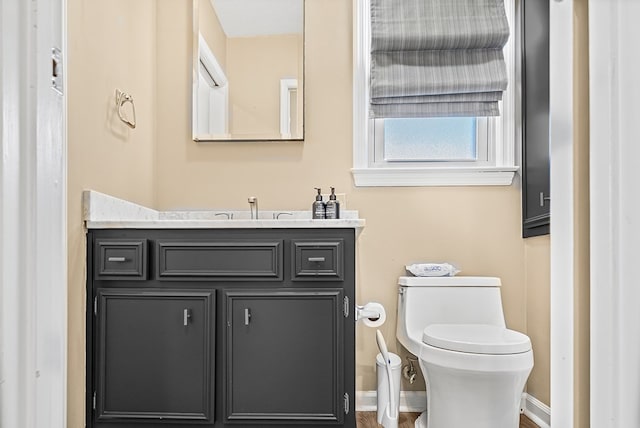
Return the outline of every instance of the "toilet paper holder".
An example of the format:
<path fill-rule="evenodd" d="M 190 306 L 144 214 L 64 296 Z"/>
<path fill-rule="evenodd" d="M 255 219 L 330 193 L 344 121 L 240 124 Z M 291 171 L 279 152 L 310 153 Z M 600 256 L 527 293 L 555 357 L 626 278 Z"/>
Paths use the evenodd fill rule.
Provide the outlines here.
<path fill-rule="evenodd" d="M 356 305 L 356 309 L 355 314 L 356 322 L 361 321 L 365 326 L 370 327 L 380 327 L 385 323 L 386 319 L 386 313 L 385 309 L 383 305 L 377 302 L 369 302 L 362 306 Z"/>
<path fill-rule="evenodd" d="M 367 319 L 373 321 L 378 320 L 382 315 L 382 314 L 378 307 L 370 305 L 372 304 L 367 304 L 362 306 L 356 304 L 356 311 L 355 315 L 356 321 L 363 319 Z"/>

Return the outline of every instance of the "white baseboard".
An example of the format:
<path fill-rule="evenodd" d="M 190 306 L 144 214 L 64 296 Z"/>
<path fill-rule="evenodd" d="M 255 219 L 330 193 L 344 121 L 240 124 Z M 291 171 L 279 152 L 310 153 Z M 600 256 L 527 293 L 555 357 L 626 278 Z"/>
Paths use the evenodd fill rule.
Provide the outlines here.
<path fill-rule="evenodd" d="M 523 392 L 523 400 L 524 404 L 523 409 L 523 413 L 533 422 L 541 428 L 550 428 L 550 408 L 546 405 L 531 395 Z"/>
<path fill-rule="evenodd" d="M 400 391 L 400 412 L 423 412 L 426 408 L 426 392 L 422 391 Z M 376 391 L 356 391 L 356 411 L 377 411 L 377 395 Z"/>
<path fill-rule="evenodd" d="M 550 408 L 546 405 L 527 393 L 523 393 L 523 407 L 522 411 L 527 417 L 541 428 L 550 428 Z M 424 412 L 426 404 L 426 393 L 422 391 L 400 391 L 400 412 Z M 377 411 L 377 396 L 376 391 L 356 391 L 356 411 Z"/>

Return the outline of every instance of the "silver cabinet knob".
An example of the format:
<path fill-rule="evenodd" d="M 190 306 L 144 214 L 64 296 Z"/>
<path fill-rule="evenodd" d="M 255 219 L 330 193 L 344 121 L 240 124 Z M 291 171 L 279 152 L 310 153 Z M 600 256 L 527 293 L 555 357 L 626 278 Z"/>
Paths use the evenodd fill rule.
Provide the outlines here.
<path fill-rule="evenodd" d="M 540 197 L 539 201 L 540 205 L 540 207 L 544 207 L 546 201 L 550 201 L 551 198 L 550 197 L 546 197 L 544 196 L 544 192 L 540 192 L 539 197 Z"/>

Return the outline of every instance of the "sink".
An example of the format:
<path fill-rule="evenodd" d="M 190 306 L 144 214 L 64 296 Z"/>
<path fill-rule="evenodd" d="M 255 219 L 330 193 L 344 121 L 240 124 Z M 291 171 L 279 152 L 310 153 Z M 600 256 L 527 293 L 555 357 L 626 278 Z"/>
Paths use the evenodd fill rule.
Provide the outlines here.
<path fill-rule="evenodd" d="M 158 214 L 160 220 L 212 220 L 223 221 L 252 220 L 250 210 L 176 210 L 174 211 L 161 211 Z M 311 211 L 274 210 L 270 211 L 265 210 L 259 212 L 258 220 L 290 220 L 311 219 Z"/>

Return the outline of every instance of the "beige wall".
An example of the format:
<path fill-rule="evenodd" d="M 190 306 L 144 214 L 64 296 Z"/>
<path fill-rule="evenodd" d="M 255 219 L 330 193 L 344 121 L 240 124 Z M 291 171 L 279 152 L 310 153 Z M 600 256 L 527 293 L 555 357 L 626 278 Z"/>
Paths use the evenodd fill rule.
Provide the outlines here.
<path fill-rule="evenodd" d="M 550 242 L 549 235 L 534 237 L 525 240 L 525 273 L 526 295 L 526 331 L 531 340 L 534 353 L 534 367 L 527 382 L 527 392 L 548 406 L 550 405 Z"/>
<path fill-rule="evenodd" d="M 500 187 L 354 188 L 352 178 L 352 4 L 343 0 L 306 0 L 306 134 L 304 143 L 194 143 L 191 139 L 192 14 L 190 1 L 161 0 L 96 2 L 85 0 L 69 0 L 69 273 L 69 428 L 84 427 L 84 373 L 85 253 L 81 220 L 80 191 L 87 187 L 160 209 L 183 208 L 247 208 L 247 196 L 258 196 L 261 209 L 311 209 L 315 187 L 335 186 L 338 193 L 346 193 L 347 209 L 357 209 L 368 222 L 358 241 L 357 302 L 382 301 L 389 315 L 382 330 L 393 352 L 401 352 L 395 338 L 397 277 L 404 273 L 403 266 L 412 261 L 438 260 L 454 262 L 462 268 L 464 275 L 494 275 L 502 278 L 505 313 L 509 327 L 526 332 L 530 328 L 536 338 L 545 327 L 532 329 L 535 317 L 542 319 L 545 299 L 542 277 L 527 285 L 535 260 L 544 260 L 544 249 L 529 245 L 521 238 L 519 185 Z M 374 356 L 377 352 L 373 329 L 357 326 L 357 390 L 375 390 Z M 138 127 L 131 131 L 114 118 L 113 93 L 117 87 L 132 94 L 136 103 Z M 549 387 L 543 370 L 538 372 L 531 387 L 543 394 Z M 532 316 L 526 300 L 539 301 L 541 311 Z M 544 365 L 544 352 L 536 357 L 536 365 Z M 420 388 L 420 383 L 404 389 Z"/>
<path fill-rule="evenodd" d="M 155 109 L 155 49 L 150 49 L 155 43 L 155 0 L 111 0 L 107 2 L 98 2 L 91 0 L 68 0 L 68 215 L 68 404 L 68 426 L 75 428 L 84 427 L 85 355 L 85 266 L 86 260 L 85 240 L 82 221 L 81 193 L 83 189 L 93 189 L 147 205 L 153 205 L 155 197 L 153 174 L 154 169 Z M 136 129 L 130 129 L 118 119 L 115 107 L 115 88 L 131 94 L 135 102 L 137 125 Z"/>
<path fill-rule="evenodd" d="M 229 81 L 230 133 L 234 136 L 248 139 L 263 138 L 280 138 L 280 80 L 286 78 L 298 78 L 299 60 L 303 58 L 299 54 L 302 43 L 302 35 L 289 35 L 227 38 L 227 77 Z M 300 81 L 300 90 L 302 90 L 302 81 Z"/>

